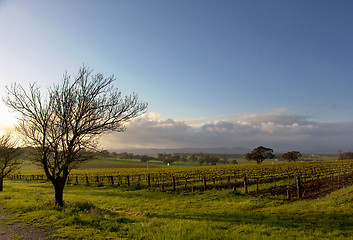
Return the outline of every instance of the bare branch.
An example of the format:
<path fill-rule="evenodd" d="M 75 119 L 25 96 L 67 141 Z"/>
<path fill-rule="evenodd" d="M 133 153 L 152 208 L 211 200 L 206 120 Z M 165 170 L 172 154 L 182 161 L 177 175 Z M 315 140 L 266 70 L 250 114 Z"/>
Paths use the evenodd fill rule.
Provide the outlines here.
<path fill-rule="evenodd" d="M 139 102 L 137 94 L 122 97 L 120 92 L 113 87 L 114 75 L 106 78 L 100 73 L 94 75 L 90 69 L 84 66 L 79 71 L 73 82 L 69 82 L 71 78 L 66 72 L 63 76 L 62 82 L 48 89 L 48 98 L 43 98 L 39 87 L 32 83 L 27 91 L 19 84 L 13 84 L 7 88 L 7 97 L 3 100 L 10 108 L 21 114 L 20 122 L 17 128 L 24 137 L 26 142 L 36 150 L 36 161 L 42 165 L 47 176 L 53 183 L 55 190 L 59 189 L 58 195 L 62 192 L 68 175 L 71 170 L 87 159 L 86 149 L 95 149 L 97 145 L 97 138 L 104 133 L 114 131 L 121 132 L 125 130 L 125 123 L 145 112 L 147 108 L 147 103 Z M 58 204 L 62 205 L 62 200 L 56 198 Z"/>

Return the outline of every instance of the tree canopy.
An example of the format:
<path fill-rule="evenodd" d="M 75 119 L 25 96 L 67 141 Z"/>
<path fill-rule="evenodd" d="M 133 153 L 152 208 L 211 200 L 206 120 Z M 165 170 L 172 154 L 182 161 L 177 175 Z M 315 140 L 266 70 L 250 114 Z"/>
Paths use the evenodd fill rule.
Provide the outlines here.
<path fill-rule="evenodd" d="M 296 161 L 302 157 L 302 154 L 298 151 L 290 151 L 292 152 L 283 153 L 281 156 L 281 158 L 288 161 L 288 162 L 295 161 Z"/>
<path fill-rule="evenodd" d="M 275 157 L 275 155 L 273 153 L 273 149 L 264 147 L 262 146 L 256 147 L 258 148 L 253 149 L 251 153 L 248 153 L 243 157 L 247 160 L 251 161 L 255 161 L 259 164 L 263 162 L 266 159 L 274 159 Z"/>
<path fill-rule="evenodd" d="M 147 109 L 147 103 L 140 102 L 136 94 L 122 97 L 120 92 L 113 86 L 114 76 L 106 78 L 101 73 L 95 74 L 88 68 L 83 66 L 74 78 L 65 73 L 61 83 L 56 84 L 43 94 L 37 84 L 30 84 L 29 90 L 16 83 L 7 88 L 7 96 L 4 101 L 12 109 L 21 114 L 17 128 L 24 137 L 24 141 L 35 149 L 34 160 L 42 166 L 48 179 L 54 184 L 56 204 L 63 206 L 63 190 L 70 171 L 86 160 L 88 156 L 86 150 L 96 149 L 98 145 L 98 138 L 104 133 L 114 131 L 121 132 L 125 130 L 124 123 L 138 116 Z"/>
<path fill-rule="evenodd" d="M 353 159 L 353 152 L 340 152 L 338 155 L 338 160 L 344 160 Z"/>

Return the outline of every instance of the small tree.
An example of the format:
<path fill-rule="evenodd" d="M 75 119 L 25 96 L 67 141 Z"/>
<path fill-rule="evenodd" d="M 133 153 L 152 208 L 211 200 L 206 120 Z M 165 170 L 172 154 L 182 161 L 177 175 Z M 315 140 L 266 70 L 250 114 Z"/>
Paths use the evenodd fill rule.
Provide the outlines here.
<path fill-rule="evenodd" d="M 102 151 L 98 152 L 98 156 L 105 158 L 109 158 L 110 156 L 110 152 L 107 150 L 100 150 Z"/>
<path fill-rule="evenodd" d="M 157 158 L 159 160 L 163 162 L 165 161 L 167 157 L 166 158 L 167 154 L 163 153 L 158 153 Z"/>
<path fill-rule="evenodd" d="M 273 153 L 273 149 L 264 147 L 262 146 L 256 147 L 258 148 L 253 149 L 251 153 L 247 153 L 244 157 L 246 160 L 251 161 L 255 161 L 259 164 L 263 162 L 266 159 L 274 159 L 275 157 L 275 155 Z"/>
<path fill-rule="evenodd" d="M 128 153 L 126 152 L 122 152 L 124 153 L 120 153 L 119 156 L 120 159 L 129 159 L 130 157 Z"/>
<path fill-rule="evenodd" d="M 210 156 L 207 161 L 207 164 L 214 165 L 215 165 L 220 161 L 218 157 L 214 156 Z"/>
<path fill-rule="evenodd" d="M 169 154 L 165 154 L 163 162 L 168 165 L 169 165 L 175 162 L 175 159 L 173 155 Z"/>
<path fill-rule="evenodd" d="M 19 147 L 16 146 L 16 141 L 12 140 L 13 139 L 9 135 L 5 135 L 1 137 L 0 138 L 0 191 L 3 191 L 3 179 L 9 174 L 13 171 L 17 169 L 18 165 L 22 162 L 18 158 L 22 151 L 21 151 Z"/>
<path fill-rule="evenodd" d="M 48 89 L 47 98 L 44 98 L 36 84 L 31 84 L 28 92 L 21 85 L 13 84 L 7 88 L 7 97 L 4 102 L 11 108 L 21 114 L 18 130 L 23 134 L 26 142 L 36 150 L 34 160 L 42 166 L 48 179 L 52 182 L 55 190 L 55 200 L 57 205 L 63 206 L 63 192 L 69 172 L 88 159 L 87 150 L 96 149 L 98 137 L 104 133 L 115 131 L 121 132 L 125 130 L 124 123 L 144 112 L 148 104 L 139 102 L 136 94 L 123 98 L 118 90 L 111 85 L 115 79 L 111 76 L 106 78 L 101 74 L 92 75 L 92 71 L 83 66 L 73 81 L 70 80 L 71 76 L 64 74 L 62 83 Z"/>
<path fill-rule="evenodd" d="M 289 162 L 296 161 L 302 157 L 301 153 L 298 151 L 291 151 L 293 152 L 288 152 L 281 155 L 281 158 L 288 161 Z"/>
<path fill-rule="evenodd" d="M 340 152 L 338 155 L 338 160 L 344 160 L 353 159 L 353 152 Z"/>
<path fill-rule="evenodd" d="M 154 160 L 154 157 L 147 155 L 144 155 L 140 156 L 141 163 L 142 162 L 147 162 L 151 160 Z"/>
<path fill-rule="evenodd" d="M 196 155 L 192 154 L 193 155 L 188 156 L 188 161 L 192 162 L 196 162 L 198 159 Z"/>
<path fill-rule="evenodd" d="M 226 156 L 222 156 L 220 160 L 220 162 L 224 164 L 228 164 L 229 162 L 227 157 Z"/>

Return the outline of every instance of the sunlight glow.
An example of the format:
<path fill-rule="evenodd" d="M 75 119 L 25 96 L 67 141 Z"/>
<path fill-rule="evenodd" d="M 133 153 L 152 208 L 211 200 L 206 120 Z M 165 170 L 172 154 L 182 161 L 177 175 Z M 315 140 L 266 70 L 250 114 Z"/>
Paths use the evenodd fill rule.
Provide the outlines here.
<path fill-rule="evenodd" d="M 4 134 L 8 132 L 12 132 L 15 131 L 14 127 L 17 123 L 17 120 L 14 114 L 10 113 L 7 111 L 2 110 L 1 112 L 0 110 L 0 116 L 1 114 L 0 121 L 0 134 Z"/>

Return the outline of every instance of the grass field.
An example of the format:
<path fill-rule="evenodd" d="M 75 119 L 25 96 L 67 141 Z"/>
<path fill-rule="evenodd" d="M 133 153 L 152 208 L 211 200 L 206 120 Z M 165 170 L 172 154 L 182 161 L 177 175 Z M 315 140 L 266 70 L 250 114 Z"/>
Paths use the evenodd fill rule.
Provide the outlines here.
<path fill-rule="evenodd" d="M 66 206 L 62 208 L 54 206 L 52 184 L 45 182 L 31 182 L 6 180 L 4 184 L 4 192 L 0 193 L 0 201 L 9 211 L 14 212 L 19 219 L 29 221 L 44 227 L 57 229 L 55 234 L 63 238 L 68 237 L 75 239 L 353 239 L 353 187 L 348 187 L 332 193 L 320 199 L 289 202 L 285 201 L 280 197 L 253 197 L 229 190 L 214 190 L 203 193 L 194 193 L 176 194 L 156 191 L 149 189 L 138 189 L 118 188 L 111 186 L 87 186 L 67 185 L 64 192 Z"/>

